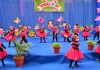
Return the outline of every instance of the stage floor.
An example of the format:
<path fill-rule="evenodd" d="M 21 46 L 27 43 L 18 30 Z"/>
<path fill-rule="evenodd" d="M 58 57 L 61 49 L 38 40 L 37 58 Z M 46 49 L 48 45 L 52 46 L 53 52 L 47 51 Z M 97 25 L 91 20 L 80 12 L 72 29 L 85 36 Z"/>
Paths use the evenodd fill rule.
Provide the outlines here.
<path fill-rule="evenodd" d="M 30 53 L 26 56 L 25 57 L 25 63 L 23 67 L 19 68 L 16 67 L 14 63 L 13 57 L 16 53 L 13 43 L 11 44 L 11 48 L 8 48 L 8 44 L 3 38 L 2 40 L 4 44 L 7 48 L 8 56 L 5 60 L 5 62 L 6 66 L 4 67 L 3 68 L 0 62 L 0 70 L 29 70 L 27 69 L 34 70 L 32 69 L 37 70 L 66 70 L 70 69 L 68 67 L 68 62 L 69 62 L 67 58 L 64 57 L 64 55 L 68 50 L 71 46 L 68 42 L 63 42 L 63 39 L 60 35 L 59 37 L 59 42 L 61 45 L 61 47 L 60 54 L 54 54 L 52 46 L 52 37 L 48 37 L 46 38 L 47 42 L 48 43 L 40 43 L 40 41 L 38 37 L 28 38 L 28 40 L 31 44 L 31 48 L 30 46 L 29 51 Z M 80 67 L 76 68 L 75 69 L 75 66 L 73 70 L 99 70 L 100 68 L 100 63 L 97 61 L 96 60 L 98 56 L 97 55 L 95 52 L 95 49 L 97 45 L 96 44 L 93 51 L 89 51 L 87 45 L 86 41 L 84 41 L 82 36 L 80 36 L 80 49 L 84 55 L 85 57 L 84 59 L 79 62 Z M 90 38 L 89 36 L 89 39 L 93 39 L 93 34 Z M 93 40 L 96 41 L 98 40 Z M 19 38 L 18 39 L 19 41 Z"/>

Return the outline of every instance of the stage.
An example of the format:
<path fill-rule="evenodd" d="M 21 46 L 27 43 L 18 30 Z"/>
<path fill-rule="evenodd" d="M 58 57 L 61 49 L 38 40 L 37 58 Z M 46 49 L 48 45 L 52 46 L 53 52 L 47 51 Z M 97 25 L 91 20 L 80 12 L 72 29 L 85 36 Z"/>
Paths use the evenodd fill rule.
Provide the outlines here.
<path fill-rule="evenodd" d="M 69 66 L 69 61 L 68 59 L 64 57 L 64 55 L 68 50 L 71 46 L 68 42 L 63 42 L 63 37 L 59 36 L 59 42 L 61 45 L 61 47 L 60 54 L 54 54 L 52 46 L 52 36 L 48 36 L 47 39 L 46 37 L 47 43 L 39 43 L 40 41 L 38 37 L 34 37 L 32 38 L 28 37 L 28 41 L 32 44 L 31 45 L 29 49 L 29 54 L 25 56 L 25 59 L 24 66 L 20 67 L 21 68 L 16 67 L 14 62 L 13 57 L 16 53 L 16 50 L 15 50 L 13 42 L 11 45 L 11 48 L 8 48 L 8 44 L 3 38 L 2 40 L 4 44 L 5 46 L 6 44 L 8 55 L 5 59 L 5 62 L 6 66 L 2 66 L 1 62 L 0 65 L 0 70 L 29 70 L 27 69 L 33 70 L 31 69 L 38 70 L 67 70 L 69 69 L 68 64 Z M 72 70 L 98 70 L 100 67 L 100 63 L 97 61 L 96 60 L 98 57 L 96 53 L 95 54 L 95 49 L 97 45 L 95 45 L 95 47 L 93 51 L 89 51 L 87 45 L 86 41 L 84 41 L 82 36 L 80 36 L 80 49 L 84 55 L 86 57 L 83 60 L 79 61 L 79 63 L 80 67 L 76 68 L 77 67 L 73 67 L 74 69 Z M 91 37 L 88 38 L 91 39 L 93 38 L 93 36 L 92 34 Z M 96 39 L 95 41 L 97 41 Z M 18 39 L 19 41 L 19 38 Z"/>

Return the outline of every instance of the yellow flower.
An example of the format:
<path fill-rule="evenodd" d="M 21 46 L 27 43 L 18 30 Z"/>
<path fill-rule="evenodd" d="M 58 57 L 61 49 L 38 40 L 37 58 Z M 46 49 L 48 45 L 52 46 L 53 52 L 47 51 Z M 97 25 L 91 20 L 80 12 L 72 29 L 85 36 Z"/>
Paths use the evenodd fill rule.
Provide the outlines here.
<path fill-rule="evenodd" d="M 29 36 L 32 37 L 34 36 L 34 32 L 29 32 Z"/>

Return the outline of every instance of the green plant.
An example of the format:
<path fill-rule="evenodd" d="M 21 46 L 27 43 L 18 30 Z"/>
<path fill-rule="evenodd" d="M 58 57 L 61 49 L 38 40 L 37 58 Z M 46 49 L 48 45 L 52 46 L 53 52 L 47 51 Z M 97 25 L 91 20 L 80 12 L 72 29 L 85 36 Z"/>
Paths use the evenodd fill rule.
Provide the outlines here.
<path fill-rule="evenodd" d="M 62 47 L 60 46 L 62 45 L 57 42 L 56 42 L 52 44 L 52 47 Z"/>
<path fill-rule="evenodd" d="M 89 45 L 95 45 L 97 43 L 92 40 L 88 40 L 87 43 Z"/>
<path fill-rule="evenodd" d="M 22 55 L 23 57 L 23 54 L 27 52 L 28 54 L 28 48 L 30 47 L 29 43 L 22 44 L 21 45 L 19 41 L 14 41 L 15 45 L 15 46 L 17 53 L 15 57 L 20 58 Z"/>

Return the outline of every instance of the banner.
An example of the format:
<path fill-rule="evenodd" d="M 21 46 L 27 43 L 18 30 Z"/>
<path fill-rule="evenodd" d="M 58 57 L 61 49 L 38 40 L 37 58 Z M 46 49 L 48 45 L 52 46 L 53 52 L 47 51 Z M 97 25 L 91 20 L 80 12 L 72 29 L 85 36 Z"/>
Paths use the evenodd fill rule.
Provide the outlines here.
<path fill-rule="evenodd" d="M 39 12 L 43 11 L 41 12 L 64 12 L 64 0 L 34 0 L 34 4 L 35 6 L 34 7 L 35 11 Z"/>

